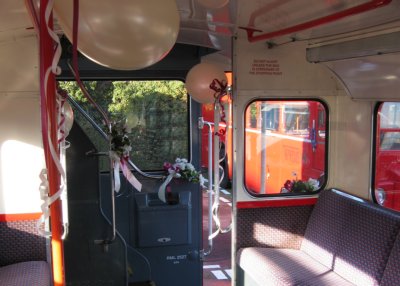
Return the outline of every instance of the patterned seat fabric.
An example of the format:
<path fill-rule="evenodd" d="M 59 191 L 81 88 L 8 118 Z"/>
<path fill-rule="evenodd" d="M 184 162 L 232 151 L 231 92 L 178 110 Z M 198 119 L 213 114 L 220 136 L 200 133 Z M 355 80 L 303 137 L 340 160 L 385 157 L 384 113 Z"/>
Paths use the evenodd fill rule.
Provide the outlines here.
<path fill-rule="evenodd" d="M 400 230 L 400 218 L 399 214 L 342 192 L 334 190 L 329 190 L 321 193 L 320 197 L 310 217 L 300 250 L 252 247 L 244 248 L 238 251 L 238 264 L 252 279 L 261 285 L 380 285 L 382 279 L 382 285 L 400 285 L 399 263 L 400 255 L 400 237 L 396 237 Z"/>
<path fill-rule="evenodd" d="M 50 271 L 48 263 L 41 261 L 30 261 L 28 262 L 24 262 L 8 265 L 9 266 L 0 267 L 0 285 L 15 286 L 51 286 L 50 277 Z"/>
<path fill-rule="evenodd" d="M 238 253 L 238 265 L 259 285 L 339 285 L 343 286 L 353 285 L 311 257 L 300 250 L 290 249 L 262 248 L 256 247 L 242 248 Z M 331 284 L 324 284 L 328 282 Z"/>
<path fill-rule="evenodd" d="M 382 286 L 395 286 L 400 285 L 400 233 L 397 237 L 395 244 L 391 252 L 388 262 L 384 271 L 383 277 L 380 284 Z"/>

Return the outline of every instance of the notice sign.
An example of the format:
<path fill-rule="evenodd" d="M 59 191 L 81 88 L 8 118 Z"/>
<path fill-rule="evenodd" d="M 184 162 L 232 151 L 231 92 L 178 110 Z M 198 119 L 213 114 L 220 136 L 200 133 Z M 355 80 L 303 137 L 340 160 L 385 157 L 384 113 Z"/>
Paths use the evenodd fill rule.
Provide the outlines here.
<path fill-rule="evenodd" d="M 252 63 L 251 68 L 249 72 L 249 74 L 254 75 L 261 75 L 276 76 L 280 76 L 282 75 L 282 71 L 280 69 L 280 65 L 278 61 L 279 60 L 267 59 L 254 59 Z"/>

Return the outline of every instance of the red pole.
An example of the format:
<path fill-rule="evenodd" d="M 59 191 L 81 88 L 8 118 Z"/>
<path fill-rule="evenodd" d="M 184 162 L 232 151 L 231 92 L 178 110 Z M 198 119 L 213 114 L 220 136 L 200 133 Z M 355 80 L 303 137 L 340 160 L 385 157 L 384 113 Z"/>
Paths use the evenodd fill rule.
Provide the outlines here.
<path fill-rule="evenodd" d="M 49 183 L 49 192 L 50 196 L 55 194 L 58 190 L 60 185 L 60 176 L 55 163 L 51 156 L 50 147 L 51 143 L 54 149 L 58 155 L 57 126 L 56 95 L 56 87 L 55 76 L 51 71 L 47 81 L 47 87 L 45 80 L 46 72 L 51 65 L 54 54 L 54 42 L 48 33 L 45 16 L 45 10 L 48 4 L 49 0 L 40 0 L 40 26 L 39 31 L 40 69 L 41 114 L 42 124 L 42 134 L 47 170 L 47 175 Z M 52 268 L 53 272 L 54 286 L 65 286 L 64 275 L 63 242 L 61 238 L 63 234 L 61 205 L 60 200 L 56 200 L 50 207 L 50 216 L 51 214 L 50 225 L 52 234 L 51 241 Z M 49 26 L 51 29 L 53 25 L 52 16 L 50 15 Z M 51 142 L 47 139 L 49 135 Z"/>
<path fill-rule="evenodd" d="M 346 17 L 358 14 L 382 7 L 391 3 L 393 0 L 370 0 L 370 1 L 342 11 L 337 12 L 327 16 L 324 16 L 320 18 L 303 23 L 279 30 L 257 35 L 253 34 L 257 32 L 263 32 L 253 28 L 256 16 L 261 16 L 260 11 L 265 12 L 267 11 L 264 9 L 255 12 L 250 19 L 249 27 L 239 27 L 247 31 L 248 42 L 254 42 L 264 40 L 269 40 L 273 38 L 291 34 L 294 33 L 336 21 Z M 279 6 L 286 2 L 279 2 Z"/>

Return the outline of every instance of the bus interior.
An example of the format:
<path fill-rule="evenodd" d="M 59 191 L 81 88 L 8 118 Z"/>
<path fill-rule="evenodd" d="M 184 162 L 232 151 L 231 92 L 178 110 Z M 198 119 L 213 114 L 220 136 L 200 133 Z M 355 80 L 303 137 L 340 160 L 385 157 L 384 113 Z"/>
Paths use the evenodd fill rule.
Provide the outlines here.
<path fill-rule="evenodd" d="M 0 9 L 0 285 L 21 286 L 200 286 L 311 285 L 400 285 L 400 83 L 400 0 L 135 0 L 73 0 L 1 0 Z"/>

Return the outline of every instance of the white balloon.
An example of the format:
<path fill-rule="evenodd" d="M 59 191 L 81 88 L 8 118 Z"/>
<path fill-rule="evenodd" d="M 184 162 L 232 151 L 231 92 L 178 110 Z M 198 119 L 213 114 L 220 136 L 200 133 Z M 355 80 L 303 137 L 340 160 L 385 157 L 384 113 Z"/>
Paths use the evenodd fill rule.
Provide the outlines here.
<path fill-rule="evenodd" d="M 218 9 L 223 7 L 230 1 L 228 0 L 198 0 L 199 3 L 204 7 L 212 9 Z"/>
<path fill-rule="evenodd" d="M 79 2 L 78 50 L 87 57 L 100 65 L 119 70 L 131 70 L 145 68 L 159 61 L 169 53 L 176 41 L 179 29 L 179 15 L 175 0 L 112 0 L 87 0 Z M 55 0 L 54 10 L 60 25 L 67 37 L 72 43 L 73 15 L 73 0 Z"/>
<path fill-rule="evenodd" d="M 215 78 L 221 82 L 224 81 L 226 84 L 227 80 L 225 73 L 220 67 L 210 63 L 200 63 L 191 68 L 186 77 L 185 86 L 190 96 L 195 100 L 200 103 L 214 103 L 215 99 L 215 91 L 209 87 Z"/>
<path fill-rule="evenodd" d="M 64 136 L 67 137 L 73 125 L 74 119 L 74 113 L 72 108 L 70 104 L 66 101 L 65 100 L 64 107 L 64 114 L 65 118 L 64 125 Z"/>

